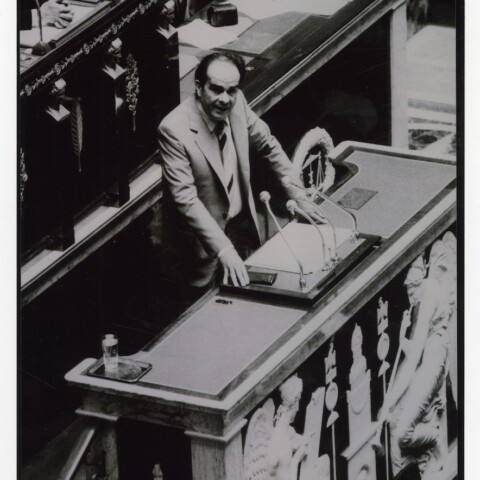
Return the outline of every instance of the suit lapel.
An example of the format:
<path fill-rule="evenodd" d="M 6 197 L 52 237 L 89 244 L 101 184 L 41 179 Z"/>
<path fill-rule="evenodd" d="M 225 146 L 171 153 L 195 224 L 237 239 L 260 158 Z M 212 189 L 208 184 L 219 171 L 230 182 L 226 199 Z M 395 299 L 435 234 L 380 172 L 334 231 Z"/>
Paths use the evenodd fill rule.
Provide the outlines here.
<path fill-rule="evenodd" d="M 260 231 L 256 214 L 256 210 L 250 183 L 249 141 L 248 134 L 248 128 L 246 124 L 246 118 L 236 111 L 239 107 L 239 98 L 235 107 L 229 116 L 234 144 L 236 149 L 239 173 L 244 194 L 244 199 L 247 203 L 255 226 L 259 241 L 261 240 Z"/>
<path fill-rule="evenodd" d="M 224 187 L 226 194 L 227 192 L 224 183 L 223 166 L 217 138 L 210 132 L 204 120 L 199 111 L 194 96 L 189 99 L 191 103 L 189 110 L 190 126 L 191 131 L 195 134 L 195 141 L 221 182 Z"/>

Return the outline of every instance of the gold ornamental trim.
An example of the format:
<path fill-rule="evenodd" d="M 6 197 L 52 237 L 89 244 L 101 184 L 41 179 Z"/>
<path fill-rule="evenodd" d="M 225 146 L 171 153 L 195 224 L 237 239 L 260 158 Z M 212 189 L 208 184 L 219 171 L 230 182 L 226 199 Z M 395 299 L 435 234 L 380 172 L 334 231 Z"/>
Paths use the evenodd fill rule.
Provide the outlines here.
<path fill-rule="evenodd" d="M 115 36 L 127 25 L 133 20 L 140 16 L 145 14 L 149 10 L 158 4 L 161 0 L 150 0 L 138 4 L 135 9 L 117 21 L 112 23 L 106 30 L 96 36 L 91 40 L 86 42 L 75 51 L 68 55 L 58 62 L 44 74 L 38 77 L 34 80 L 26 84 L 20 91 L 20 96 L 30 96 L 41 86 L 59 76 L 70 66 L 77 62 L 91 53 L 94 49 L 110 40 Z"/>

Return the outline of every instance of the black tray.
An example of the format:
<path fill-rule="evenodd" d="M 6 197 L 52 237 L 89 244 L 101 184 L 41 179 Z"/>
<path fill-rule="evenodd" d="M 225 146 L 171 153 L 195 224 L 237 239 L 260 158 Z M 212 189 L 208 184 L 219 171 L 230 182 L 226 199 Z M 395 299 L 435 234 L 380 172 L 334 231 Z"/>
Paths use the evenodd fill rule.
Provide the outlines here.
<path fill-rule="evenodd" d="M 95 363 L 87 372 L 87 375 L 112 380 L 129 383 L 133 383 L 137 381 L 152 368 L 152 364 L 148 363 L 124 358 L 119 358 L 118 363 L 118 368 L 113 371 L 105 371 L 103 357 Z"/>

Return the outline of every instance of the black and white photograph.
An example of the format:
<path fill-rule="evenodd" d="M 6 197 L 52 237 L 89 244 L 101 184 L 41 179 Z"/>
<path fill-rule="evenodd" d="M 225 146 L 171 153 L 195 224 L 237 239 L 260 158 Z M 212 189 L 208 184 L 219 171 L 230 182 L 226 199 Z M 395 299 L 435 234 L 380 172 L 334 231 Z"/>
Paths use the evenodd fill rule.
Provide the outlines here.
<path fill-rule="evenodd" d="M 11 389 L 16 398 L 7 414 L 17 435 L 8 439 L 16 451 L 9 456 L 19 480 L 458 480 L 464 479 L 465 369 L 464 297 L 465 235 L 465 164 L 465 1 L 450 0 L 16 0 L 16 43 L 7 46 L 16 62 L 8 68 L 16 73 L 8 137 L 13 141 L 4 162 L 15 164 L 16 188 L 7 209 L 13 217 L 10 288 L 17 303 L 3 321 L 17 326 L 6 341 L 17 346 L 7 362 L 17 364 Z"/>

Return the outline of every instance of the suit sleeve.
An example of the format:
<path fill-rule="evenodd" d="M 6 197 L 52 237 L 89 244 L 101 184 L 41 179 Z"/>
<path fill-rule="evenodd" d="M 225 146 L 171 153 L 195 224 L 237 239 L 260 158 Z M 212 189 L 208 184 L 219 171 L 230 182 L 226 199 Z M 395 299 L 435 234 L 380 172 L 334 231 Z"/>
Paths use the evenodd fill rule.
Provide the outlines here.
<path fill-rule="evenodd" d="M 280 182 L 284 176 L 290 177 L 293 183 L 299 186 L 303 186 L 300 177 L 300 173 L 294 167 L 278 141 L 271 133 L 268 125 L 251 110 L 242 93 L 239 100 L 243 101 L 246 115 L 250 146 L 256 152 L 262 157 L 266 159 Z M 290 186 L 284 188 L 289 198 L 296 199 L 302 198 L 305 195 L 295 187 Z"/>
<path fill-rule="evenodd" d="M 157 131 L 162 162 L 164 181 L 178 210 L 203 246 L 208 255 L 215 256 L 224 248 L 232 243 L 209 212 L 204 204 L 199 198 L 192 169 L 184 147 L 171 128 L 161 124 Z"/>

